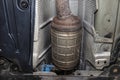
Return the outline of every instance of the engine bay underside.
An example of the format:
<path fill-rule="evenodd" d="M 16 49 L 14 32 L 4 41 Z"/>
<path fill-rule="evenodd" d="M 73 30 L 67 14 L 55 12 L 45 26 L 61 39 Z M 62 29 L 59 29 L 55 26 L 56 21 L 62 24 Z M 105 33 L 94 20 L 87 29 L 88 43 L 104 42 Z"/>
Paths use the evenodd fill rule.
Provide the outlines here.
<path fill-rule="evenodd" d="M 16 80 L 28 79 L 37 80 L 35 79 L 48 80 L 77 80 L 107 80 L 105 79 L 112 80 L 119 80 L 120 70 L 120 12 L 120 0 L 61 0 L 34 0 L 36 1 L 30 0 L 12 0 L 11 2 L 6 0 L 0 0 L 0 10 L 1 8 L 0 15 L 0 79 L 5 78 L 4 74 L 13 80 L 12 78 L 16 78 Z M 2 79 L 5 80 L 7 79 Z"/>

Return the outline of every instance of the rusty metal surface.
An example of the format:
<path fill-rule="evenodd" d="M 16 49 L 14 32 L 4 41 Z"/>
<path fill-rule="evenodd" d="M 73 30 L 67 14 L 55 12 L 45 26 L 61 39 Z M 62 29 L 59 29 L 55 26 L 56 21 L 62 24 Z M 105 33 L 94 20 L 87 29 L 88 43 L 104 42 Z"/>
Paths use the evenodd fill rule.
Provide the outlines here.
<path fill-rule="evenodd" d="M 56 6 L 57 16 L 61 18 L 63 17 L 63 18 L 71 15 L 71 13 L 69 5 L 69 0 L 56 0 Z"/>
<path fill-rule="evenodd" d="M 81 32 L 80 30 L 75 32 L 63 32 L 57 31 L 53 29 L 51 30 L 52 40 L 52 57 L 54 64 L 58 67 L 63 70 L 67 70 L 72 69 L 76 66 L 79 60 L 80 48 L 80 41 L 81 43 L 80 39 L 81 35 L 80 31 Z"/>
<path fill-rule="evenodd" d="M 0 78 L 3 80 L 119 80 L 120 78 L 119 76 L 114 76 L 116 77 L 111 76 L 113 77 L 99 76 L 100 77 L 92 76 L 54 76 L 48 75 L 44 76 L 37 74 L 39 75 L 35 74 L 37 75 L 29 74 L 23 74 L 25 75 L 21 74 L 23 75 L 20 74 L 16 75 L 18 74 L 14 75 L 15 74 L 11 75 L 0 75 Z"/>
<path fill-rule="evenodd" d="M 52 24 L 52 28 L 53 28 L 60 31 L 74 31 L 82 29 L 81 28 L 80 23 L 80 19 L 76 16 L 70 15 L 72 16 L 68 16 L 70 17 L 64 19 L 60 19 L 57 17 L 54 18 Z"/>
<path fill-rule="evenodd" d="M 80 24 L 80 20 L 77 16 L 71 15 L 71 12 L 69 6 L 69 0 L 56 0 L 57 12 L 57 17 L 54 18 L 52 22 L 51 32 L 52 48 L 52 56 L 53 62 L 59 69 L 64 70 L 70 70 L 72 69 L 78 64 L 80 55 L 80 50 L 81 34 L 82 30 Z"/>

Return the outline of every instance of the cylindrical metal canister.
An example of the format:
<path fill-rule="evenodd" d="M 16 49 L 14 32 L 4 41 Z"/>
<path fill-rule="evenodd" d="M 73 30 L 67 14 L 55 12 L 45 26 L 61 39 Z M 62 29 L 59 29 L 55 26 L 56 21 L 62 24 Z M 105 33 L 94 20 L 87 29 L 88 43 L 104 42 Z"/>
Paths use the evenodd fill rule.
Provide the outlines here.
<path fill-rule="evenodd" d="M 71 12 L 69 8 L 69 0 L 56 0 L 57 8 L 57 12 L 58 16 L 54 18 L 52 22 L 51 33 L 52 49 L 52 56 L 53 62 L 59 69 L 64 70 L 70 70 L 72 69 L 78 64 L 80 55 L 80 45 L 81 39 L 82 29 L 80 25 L 80 19 L 76 16 L 71 15 Z"/>

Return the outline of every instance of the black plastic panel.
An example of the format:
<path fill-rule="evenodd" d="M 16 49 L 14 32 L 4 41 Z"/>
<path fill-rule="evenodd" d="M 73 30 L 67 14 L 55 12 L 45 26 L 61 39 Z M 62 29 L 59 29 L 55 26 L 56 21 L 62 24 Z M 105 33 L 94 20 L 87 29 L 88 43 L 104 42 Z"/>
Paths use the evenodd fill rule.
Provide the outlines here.
<path fill-rule="evenodd" d="M 27 1 L 27 0 L 0 0 L 0 48 L 1 50 L 0 55 L 1 55 L 9 59 L 9 60 L 13 61 L 19 65 L 22 71 L 23 70 L 25 72 L 31 72 L 32 70 L 32 60 L 31 62 L 32 54 L 32 49 L 33 33 L 33 26 L 32 28 L 33 23 L 32 18 L 33 20 L 33 12 L 31 8 L 33 8 L 32 5 L 33 4 L 35 3 L 30 1 L 35 1 L 33 0 L 28 0 L 28 1 L 28 5 L 29 6 L 24 8 L 24 5 L 22 9 L 21 7 L 21 3 L 19 2 L 23 1 Z"/>

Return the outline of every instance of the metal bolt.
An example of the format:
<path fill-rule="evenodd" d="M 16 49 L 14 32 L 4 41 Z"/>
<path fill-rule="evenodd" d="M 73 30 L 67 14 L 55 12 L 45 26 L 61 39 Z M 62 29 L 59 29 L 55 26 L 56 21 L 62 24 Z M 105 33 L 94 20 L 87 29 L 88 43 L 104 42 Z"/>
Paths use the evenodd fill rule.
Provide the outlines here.
<path fill-rule="evenodd" d="M 20 4 L 22 9 L 24 9 L 28 8 L 28 1 L 26 0 L 22 0 Z"/>

